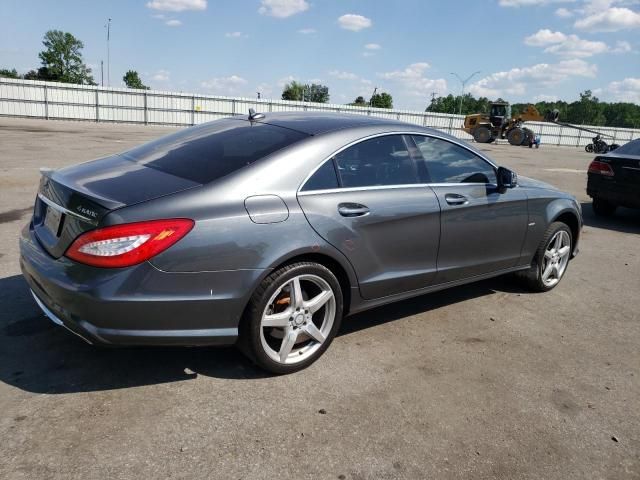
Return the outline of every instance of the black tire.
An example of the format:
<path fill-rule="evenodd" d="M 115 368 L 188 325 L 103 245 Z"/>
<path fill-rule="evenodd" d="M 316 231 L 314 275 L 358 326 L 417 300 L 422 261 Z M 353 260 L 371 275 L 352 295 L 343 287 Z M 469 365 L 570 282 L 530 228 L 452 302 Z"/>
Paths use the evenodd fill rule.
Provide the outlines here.
<path fill-rule="evenodd" d="M 299 262 L 282 267 L 265 278 L 251 297 L 240 325 L 240 330 L 238 346 L 242 352 L 260 368 L 275 374 L 286 374 L 295 372 L 306 368 L 318 359 L 330 345 L 340 327 L 343 311 L 343 297 L 340 285 L 334 274 L 327 268 L 320 264 L 309 262 Z M 269 301 L 279 288 L 299 275 L 313 275 L 319 277 L 329 284 L 335 299 L 335 315 L 331 329 L 323 343 L 311 356 L 303 361 L 292 364 L 281 363 L 274 360 L 268 355 L 261 342 L 262 316 Z"/>
<path fill-rule="evenodd" d="M 617 206 L 611 203 L 606 200 L 595 197 L 592 201 L 592 207 L 596 215 L 605 217 L 612 216 L 615 212 Z"/>
<path fill-rule="evenodd" d="M 588 153 L 593 153 L 594 149 L 594 148 L 593 144 L 590 143 L 585 146 L 585 151 Z"/>
<path fill-rule="evenodd" d="M 517 146 L 522 145 L 525 140 L 526 135 L 523 129 L 516 127 L 508 131 L 507 135 L 507 139 L 510 145 Z"/>
<path fill-rule="evenodd" d="M 473 131 L 473 135 L 474 139 L 477 143 L 490 143 L 492 136 L 491 131 L 488 127 L 484 126 L 479 126 Z"/>
<path fill-rule="evenodd" d="M 573 237 L 570 229 L 568 225 L 562 222 L 553 222 L 548 228 L 544 235 L 532 260 L 530 268 L 526 270 L 516 273 L 517 277 L 521 280 L 525 287 L 534 292 L 546 292 L 556 287 L 561 281 L 551 286 L 546 285 L 542 279 L 542 269 L 544 256 L 550 242 L 559 231 L 563 230 L 568 233 L 571 245 L 571 252 L 573 249 Z M 560 281 L 566 272 L 566 267 L 560 279 Z"/>

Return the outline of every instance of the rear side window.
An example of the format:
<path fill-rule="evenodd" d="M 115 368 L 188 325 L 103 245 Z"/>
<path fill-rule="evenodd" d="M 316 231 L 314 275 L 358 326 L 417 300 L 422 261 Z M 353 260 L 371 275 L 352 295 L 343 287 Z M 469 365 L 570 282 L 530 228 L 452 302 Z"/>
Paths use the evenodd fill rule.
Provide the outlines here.
<path fill-rule="evenodd" d="M 330 189 L 334 189 L 339 187 L 338 181 L 334 165 L 333 160 L 328 160 L 310 177 L 304 185 L 301 191 L 308 191 Z"/>
<path fill-rule="evenodd" d="M 268 155 L 308 137 L 307 134 L 276 126 L 236 119 L 226 119 L 188 128 L 140 146 L 121 154 L 124 158 L 167 173 L 203 184 L 213 181 L 251 164 Z"/>
<path fill-rule="evenodd" d="M 412 136 L 426 164 L 431 183 L 497 183 L 495 170 L 490 164 L 472 152 L 451 142 L 436 138 L 424 136 Z"/>
<path fill-rule="evenodd" d="M 640 155 L 640 139 L 632 141 L 621 146 L 614 150 L 615 153 L 623 154 L 628 155 Z"/>
<path fill-rule="evenodd" d="M 419 183 L 414 162 L 409 153 L 406 143 L 401 135 L 388 135 L 360 142 L 344 150 L 335 156 L 338 171 L 342 186 L 346 188 L 353 187 L 414 184 Z"/>

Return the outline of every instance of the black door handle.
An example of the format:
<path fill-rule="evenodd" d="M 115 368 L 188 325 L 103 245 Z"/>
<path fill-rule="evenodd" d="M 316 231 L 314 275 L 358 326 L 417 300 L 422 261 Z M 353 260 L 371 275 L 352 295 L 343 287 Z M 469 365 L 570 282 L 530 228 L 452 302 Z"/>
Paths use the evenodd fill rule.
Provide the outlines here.
<path fill-rule="evenodd" d="M 450 205 L 464 205 L 468 204 L 468 199 L 464 195 L 449 193 L 445 195 L 445 197 L 446 202 Z"/>
<path fill-rule="evenodd" d="M 338 210 L 339 214 L 345 217 L 354 217 L 367 215 L 370 211 L 368 207 L 364 205 L 355 203 L 340 203 L 338 206 Z"/>

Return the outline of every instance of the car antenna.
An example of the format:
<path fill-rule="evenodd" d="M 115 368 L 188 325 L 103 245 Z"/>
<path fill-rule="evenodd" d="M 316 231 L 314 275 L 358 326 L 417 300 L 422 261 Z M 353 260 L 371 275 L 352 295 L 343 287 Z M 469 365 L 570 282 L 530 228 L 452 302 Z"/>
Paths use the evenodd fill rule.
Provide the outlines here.
<path fill-rule="evenodd" d="M 252 108 L 250 108 L 249 111 L 249 120 L 252 121 L 253 121 L 265 118 L 265 116 L 263 113 L 259 113 L 257 112 Z"/>

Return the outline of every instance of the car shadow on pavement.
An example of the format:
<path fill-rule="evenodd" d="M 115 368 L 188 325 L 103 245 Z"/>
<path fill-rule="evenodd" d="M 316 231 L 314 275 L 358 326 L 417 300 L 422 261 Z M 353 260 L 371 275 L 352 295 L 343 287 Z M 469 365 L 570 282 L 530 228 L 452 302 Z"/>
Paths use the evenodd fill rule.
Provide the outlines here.
<path fill-rule="evenodd" d="M 584 225 L 591 227 L 612 230 L 624 233 L 640 233 L 640 210 L 629 209 L 620 207 L 616 209 L 615 213 L 609 217 L 597 216 L 593 210 L 591 203 L 584 202 L 581 204 L 583 213 Z"/>
<path fill-rule="evenodd" d="M 28 392 L 54 394 L 100 391 L 189 380 L 201 375 L 227 379 L 240 380 L 265 378 L 270 375 L 253 366 L 236 348 L 186 348 L 174 347 L 100 348 L 89 345 L 66 330 L 53 324 L 41 312 L 31 297 L 28 287 L 21 274 L 0 279 L 0 381 Z M 345 319 L 338 335 L 345 335 L 440 307 L 500 291 L 514 293 L 522 291 L 506 277 L 490 280 L 427 295 L 370 310 Z"/>

